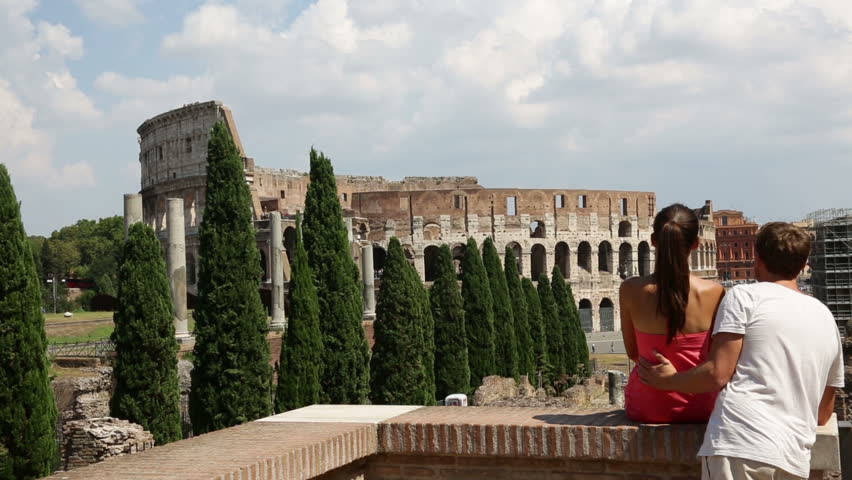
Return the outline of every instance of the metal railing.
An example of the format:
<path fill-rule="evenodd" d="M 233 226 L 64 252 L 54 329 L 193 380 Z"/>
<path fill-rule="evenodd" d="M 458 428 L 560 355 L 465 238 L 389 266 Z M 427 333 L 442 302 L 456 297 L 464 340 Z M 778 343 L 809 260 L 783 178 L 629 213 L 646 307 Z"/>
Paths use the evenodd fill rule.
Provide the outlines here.
<path fill-rule="evenodd" d="M 62 357 L 104 357 L 112 355 L 115 350 L 113 342 L 109 340 L 100 340 L 98 341 L 71 343 L 48 344 L 48 354 L 51 358 Z"/>

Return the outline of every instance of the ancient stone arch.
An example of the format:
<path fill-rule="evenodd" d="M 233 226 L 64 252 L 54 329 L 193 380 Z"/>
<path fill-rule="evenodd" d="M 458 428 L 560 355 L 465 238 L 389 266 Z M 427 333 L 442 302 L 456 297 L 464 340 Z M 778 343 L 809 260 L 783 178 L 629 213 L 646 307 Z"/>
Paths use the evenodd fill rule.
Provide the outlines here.
<path fill-rule="evenodd" d="M 599 306 L 600 324 L 600 331 L 605 332 L 610 332 L 615 330 L 614 305 L 612 301 L 608 298 L 603 298 Z"/>
<path fill-rule="evenodd" d="M 634 275 L 633 268 L 633 246 L 628 242 L 624 242 L 620 245 L 619 252 L 619 262 L 618 273 L 621 279 L 625 279 Z"/>
<path fill-rule="evenodd" d="M 593 308 L 592 303 L 589 299 L 585 298 L 580 300 L 579 305 L 579 316 L 581 327 L 586 333 L 591 333 L 593 330 Z"/>
<path fill-rule="evenodd" d="M 441 240 L 441 228 L 439 224 L 435 223 L 426 223 L 423 228 L 423 237 L 425 241 L 437 241 Z"/>
<path fill-rule="evenodd" d="M 435 280 L 437 271 L 439 247 L 435 245 L 429 245 L 424 250 L 425 281 L 430 282 Z"/>
<path fill-rule="evenodd" d="M 541 244 L 533 244 L 531 251 L 531 274 L 532 280 L 537 280 L 542 273 L 546 275 L 548 273 L 546 257 L 547 256 L 545 247 Z"/>
<path fill-rule="evenodd" d="M 546 234 L 545 223 L 541 220 L 534 220 L 530 222 L 530 238 L 542 238 L 540 239 L 546 238 Z"/>
<path fill-rule="evenodd" d="M 639 245 L 638 251 L 639 271 L 639 276 L 646 276 L 651 274 L 651 270 L 650 247 L 647 241 L 642 241 Z"/>
<path fill-rule="evenodd" d="M 618 232 L 618 236 L 622 238 L 627 238 L 632 236 L 632 226 L 630 222 L 626 220 L 624 220 L 619 223 Z"/>
<path fill-rule="evenodd" d="M 578 257 L 578 267 L 582 270 L 591 274 L 592 270 L 592 253 L 591 246 L 588 242 L 584 241 L 578 245 L 577 253 Z"/>
<path fill-rule="evenodd" d="M 570 275 L 570 248 L 566 242 L 557 242 L 555 249 L 555 264 L 559 269 L 563 276 L 567 279 Z"/>
<path fill-rule="evenodd" d="M 604 241 L 599 244 L 598 253 L 598 271 L 602 273 L 613 273 L 613 252 L 611 244 L 607 241 Z"/>

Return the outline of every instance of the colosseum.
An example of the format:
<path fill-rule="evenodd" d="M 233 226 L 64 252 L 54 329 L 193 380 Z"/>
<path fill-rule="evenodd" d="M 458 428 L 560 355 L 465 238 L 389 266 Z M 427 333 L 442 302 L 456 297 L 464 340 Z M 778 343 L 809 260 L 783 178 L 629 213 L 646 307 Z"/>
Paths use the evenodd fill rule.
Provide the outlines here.
<path fill-rule="evenodd" d="M 618 289 L 623 278 L 653 273 L 654 251 L 651 241 L 652 220 L 656 212 L 656 193 L 650 192 L 544 189 L 485 188 L 473 177 L 408 177 L 396 182 L 382 177 L 337 176 L 339 198 L 350 233 L 353 257 L 360 266 L 362 246 L 372 246 L 374 277 L 380 278 L 389 239 L 396 235 L 424 283 L 432 281 L 438 246 L 445 243 L 451 246 L 455 260 L 461 257 L 469 237 L 480 243 L 491 236 L 501 253 L 509 246 L 514 252 L 522 274 L 533 279 L 557 266 L 571 283 L 581 316 L 581 323 L 587 332 L 618 331 Z M 294 245 L 295 215 L 302 210 L 309 181 L 308 174 L 297 170 L 262 168 L 246 155 L 231 111 L 219 101 L 190 104 L 144 121 L 138 129 L 140 152 L 143 219 L 165 238 L 167 198 L 181 198 L 184 202 L 188 293 L 197 293 L 198 227 L 203 217 L 206 183 L 206 150 L 209 131 L 216 122 L 224 121 L 243 156 L 246 181 L 250 187 L 263 271 L 263 290 L 270 290 L 271 254 L 269 212 L 281 212 L 285 252 Z M 694 272 L 706 278 L 716 278 L 712 201 L 695 210 L 701 218 L 701 243 L 691 258 Z M 285 283 L 290 276 L 287 255 L 283 257 Z"/>

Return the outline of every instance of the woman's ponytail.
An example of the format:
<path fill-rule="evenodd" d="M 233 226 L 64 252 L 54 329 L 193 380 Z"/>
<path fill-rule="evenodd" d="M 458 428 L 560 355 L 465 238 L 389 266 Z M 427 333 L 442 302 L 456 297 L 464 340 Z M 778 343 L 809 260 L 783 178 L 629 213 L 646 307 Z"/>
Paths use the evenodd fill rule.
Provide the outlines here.
<path fill-rule="evenodd" d="M 657 282 L 658 312 L 668 319 L 667 340 L 670 343 L 684 326 L 686 319 L 686 309 L 689 296 L 690 272 L 688 260 L 690 251 L 698 236 L 698 220 L 693 210 L 681 204 L 673 204 L 657 213 L 654 223 L 654 234 L 656 241 L 656 258 L 655 273 Z"/>

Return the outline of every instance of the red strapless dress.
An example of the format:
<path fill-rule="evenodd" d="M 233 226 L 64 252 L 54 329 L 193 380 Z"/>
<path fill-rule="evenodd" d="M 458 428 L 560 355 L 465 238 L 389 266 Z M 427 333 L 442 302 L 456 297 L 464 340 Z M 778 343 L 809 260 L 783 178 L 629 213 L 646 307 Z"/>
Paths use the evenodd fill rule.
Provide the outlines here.
<path fill-rule="evenodd" d="M 699 394 L 686 394 L 678 392 L 657 390 L 642 383 L 638 375 L 638 370 L 634 368 L 629 379 L 625 392 L 626 414 L 632 420 L 645 423 L 706 423 L 713 409 L 718 392 Z M 670 344 L 665 343 L 667 336 L 663 334 L 651 334 L 635 331 L 639 355 L 655 364 L 654 349 L 670 360 L 678 372 L 692 368 L 705 360 L 709 351 L 710 341 L 710 332 L 678 335 Z"/>

